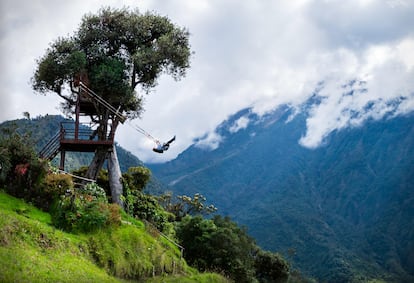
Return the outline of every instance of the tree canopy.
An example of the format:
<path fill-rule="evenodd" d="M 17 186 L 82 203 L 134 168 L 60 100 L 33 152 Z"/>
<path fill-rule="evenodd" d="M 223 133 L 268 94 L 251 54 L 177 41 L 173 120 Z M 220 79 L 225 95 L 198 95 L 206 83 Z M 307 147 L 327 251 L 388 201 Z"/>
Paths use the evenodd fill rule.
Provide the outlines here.
<path fill-rule="evenodd" d="M 108 7 L 100 9 L 97 14 L 88 14 L 84 16 L 78 29 L 72 36 L 59 38 L 50 45 L 44 56 L 39 59 L 37 68 L 32 79 L 33 88 L 40 93 L 55 92 L 64 99 L 63 108 L 66 112 L 72 111 L 76 100 L 67 88 L 81 79 L 91 89 L 130 118 L 138 117 L 142 111 L 142 97 L 135 90 L 139 84 L 146 93 L 155 86 L 162 72 L 171 75 L 176 79 L 183 77 L 189 65 L 190 52 L 189 39 L 189 32 L 184 28 L 177 27 L 166 17 L 151 13 L 142 14 L 137 10 L 130 11 L 128 8 L 114 9 Z"/>

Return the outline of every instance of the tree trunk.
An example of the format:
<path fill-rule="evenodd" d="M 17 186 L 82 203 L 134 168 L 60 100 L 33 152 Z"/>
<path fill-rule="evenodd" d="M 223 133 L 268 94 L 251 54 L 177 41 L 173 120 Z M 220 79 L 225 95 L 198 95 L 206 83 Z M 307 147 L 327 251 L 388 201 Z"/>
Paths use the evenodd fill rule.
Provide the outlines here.
<path fill-rule="evenodd" d="M 121 198 L 123 191 L 122 181 L 121 180 L 122 176 L 119 163 L 117 156 L 116 149 L 115 145 L 114 144 L 113 149 L 110 153 L 108 160 L 108 167 L 109 183 L 111 191 L 112 199 L 112 203 L 116 203 L 122 207 L 123 209 L 123 202 Z"/>
<path fill-rule="evenodd" d="M 95 152 L 94 158 L 89 166 L 86 174 L 86 178 L 96 180 L 99 174 L 100 170 L 101 170 L 106 159 L 108 154 L 108 151 L 106 147 L 99 147 Z"/>
<path fill-rule="evenodd" d="M 108 158 L 108 172 L 110 191 L 111 189 L 112 202 L 119 204 L 123 209 L 123 203 L 121 197 L 123 193 L 123 188 L 121 178 L 122 177 L 116 150 L 114 143 L 111 150 L 109 152 L 107 147 L 99 147 L 96 151 L 93 159 L 87 171 L 86 177 L 92 179 L 96 180 L 99 174 L 99 172 L 102 168 L 106 159 Z M 97 130 L 98 138 L 99 141 L 106 141 L 110 140 L 113 141 L 118 122 L 116 119 L 112 119 L 113 122 L 111 126 L 111 130 L 108 137 L 108 122 L 110 118 L 107 110 L 100 119 L 100 124 Z"/>

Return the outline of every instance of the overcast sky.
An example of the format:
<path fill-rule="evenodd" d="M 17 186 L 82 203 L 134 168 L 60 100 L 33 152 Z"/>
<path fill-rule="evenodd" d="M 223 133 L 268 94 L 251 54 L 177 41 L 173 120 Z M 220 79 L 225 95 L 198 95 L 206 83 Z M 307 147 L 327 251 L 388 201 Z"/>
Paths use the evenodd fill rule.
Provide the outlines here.
<path fill-rule="evenodd" d="M 194 54 L 186 77 L 177 82 L 164 76 L 151 94 L 145 97 L 145 111 L 141 119 L 132 121 L 161 140 L 166 140 L 176 134 L 178 138 L 167 153 L 159 155 L 151 151 L 153 143 L 127 125 L 122 126 L 117 133 L 117 142 L 146 162 L 159 162 L 174 158 L 192 143 L 193 139 L 211 133 L 203 143 L 217 145 L 218 138 L 213 132 L 215 127 L 230 115 L 243 108 L 251 106 L 259 113 L 264 113 L 283 103 L 299 106 L 317 90 L 322 99 L 322 104 L 312 107 L 307 123 L 307 132 L 298 142 L 310 148 L 318 146 L 331 131 L 346 127 L 360 125 L 369 118 L 377 119 L 389 112 L 406 113 L 414 110 L 414 0 L 297 0 L 293 1 L 273 0 L 145 0 L 141 1 L 91 0 L 31 0 L 0 0 L 0 57 L 1 67 L 0 84 L 0 122 L 23 117 L 22 112 L 27 111 L 33 116 L 60 113 L 58 107 L 61 101 L 57 95 L 42 96 L 33 92 L 30 83 L 38 58 L 42 56 L 49 44 L 60 36 L 72 35 L 79 25 L 82 15 L 89 12 L 95 13 L 102 6 L 139 8 L 141 12 L 151 11 L 167 16 L 177 25 L 188 28 L 191 34 L 190 41 Z M 248 121 L 244 117 L 234 129 L 247 125 Z M 365 82 L 346 86 L 352 80 Z M 354 96 L 345 95 L 353 90 Z"/>

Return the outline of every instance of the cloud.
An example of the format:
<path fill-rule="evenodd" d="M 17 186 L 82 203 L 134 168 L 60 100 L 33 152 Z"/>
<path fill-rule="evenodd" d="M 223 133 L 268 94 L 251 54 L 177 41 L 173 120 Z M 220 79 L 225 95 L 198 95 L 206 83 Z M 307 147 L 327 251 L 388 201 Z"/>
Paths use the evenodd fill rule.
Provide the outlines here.
<path fill-rule="evenodd" d="M 413 35 L 413 28 L 414 20 L 412 16 L 413 10 L 413 3 L 410 1 L 387 1 L 373 0 L 369 1 L 353 0 L 348 1 L 313 1 L 312 5 L 308 5 L 306 13 L 310 20 L 324 36 L 324 45 L 329 48 L 334 48 L 340 46 L 350 48 L 357 50 L 373 44 L 380 44 L 387 42 L 394 41 L 409 34 Z"/>
<path fill-rule="evenodd" d="M 231 133 L 235 133 L 242 129 L 245 129 L 248 125 L 250 121 L 247 117 L 243 116 L 234 122 L 234 124 L 229 128 L 229 132 Z"/>
<path fill-rule="evenodd" d="M 414 91 L 414 81 L 409 78 L 414 78 L 414 66 L 412 60 L 408 54 L 408 50 L 414 50 L 414 39 L 404 39 L 394 45 L 384 45 L 372 46 L 359 58 L 355 58 L 354 70 L 350 73 L 356 81 L 347 81 L 340 78 L 347 78 L 344 74 L 336 79 L 331 79 L 324 82 L 322 87 L 318 94 L 322 99 L 321 103 L 313 106 L 307 119 L 307 130 L 305 135 L 300 139 L 300 143 L 304 146 L 313 148 L 319 146 L 332 131 L 350 127 L 360 126 L 366 121 L 370 119 L 378 120 L 387 115 L 398 115 L 413 111 Z"/>
<path fill-rule="evenodd" d="M 147 162 L 162 162 L 174 158 L 199 137 L 208 137 L 205 142 L 217 147 L 219 140 L 214 134 L 215 128 L 230 115 L 243 108 L 252 106 L 255 112 L 261 115 L 284 103 L 298 108 L 320 88 L 319 95 L 323 97 L 321 106 L 314 105 L 309 114 L 306 133 L 300 142 L 308 146 L 318 146 L 332 130 L 358 125 L 367 119 L 384 115 L 389 107 L 393 107 L 392 113 L 407 113 L 414 109 L 413 87 L 414 21 L 414 1 L 395 1 L 366 0 L 332 1 L 301 0 L 297 1 L 259 1 L 211 0 L 189 1 L 179 0 L 163 1 L 159 0 L 127 1 L 108 0 L 100 1 L 50 1 L 46 0 L 28 1 L 2 1 L 2 13 L 0 30 L 1 63 L 2 69 L 0 97 L 0 121 L 20 117 L 23 111 L 29 111 L 33 115 L 58 112 L 59 99 L 52 94 L 45 97 L 34 95 L 28 82 L 34 71 L 36 59 L 43 55 L 48 44 L 60 36 L 65 36 L 75 31 L 83 14 L 97 11 L 101 5 L 118 7 L 129 6 L 144 12 L 148 10 L 167 16 L 176 24 L 188 28 L 191 34 L 190 41 L 194 55 L 186 77 L 177 82 L 164 75 L 151 94 L 145 97 L 145 111 L 141 120 L 132 121 L 163 142 L 176 134 L 177 139 L 166 153 L 159 155 L 152 153 L 153 142 L 127 125 L 122 125 L 117 133 L 118 142 Z M 365 82 L 364 91 L 355 90 L 353 96 L 344 95 L 351 90 L 342 88 L 352 80 Z"/>
<path fill-rule="evenodd" d="M 222 140 L 222 138 L 218 133 L 214 132 L 210 132 L 205 136 L 195 142 L 195 146 L 202 149 L 209 150 L 213 150 L 217 149 Z"/>

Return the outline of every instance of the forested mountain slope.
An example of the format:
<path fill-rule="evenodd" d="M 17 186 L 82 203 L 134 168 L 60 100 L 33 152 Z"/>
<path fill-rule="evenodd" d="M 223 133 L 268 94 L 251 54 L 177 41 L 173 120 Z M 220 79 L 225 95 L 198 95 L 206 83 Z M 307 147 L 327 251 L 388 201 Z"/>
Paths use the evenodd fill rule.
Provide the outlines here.
<path fill-rule="evenodd" d="M 414 115 L 384 118 L 378 121 L 369 121 L 361 127 L 350 128 L 332 133 L 321 147 L 314 149 L 304 148 L 297 142 L 306 131 L 306 117 L 300 113 L 292 118 L 292 110 L 287 107 L 282 107 L 260 118 L 249 109 L 243 110 L 223 122 L 215 131 L 223 140 L 215 150 L 207 150 L 197 145 L 197 141 L 174 160 L 164 164 L 153 164 L 149 166 L 157 178 L 169 185 L 176 194 L 193 194 L 200 191 L 209 201 L 219 208 L 219 213 L 229 215 L 240 223 L 248 226 L 249 232 L 264 248 L 284 252 L 292 257 L 296 266 L 309 275 L 331 282 L 346 282 L 352 280 L 367 280 L 371 278 L 382 278 L 388 281 L 407 282 L 414 281 Z M 238 127 L 241 118 L 249 123 L 245 127 Z"/>

